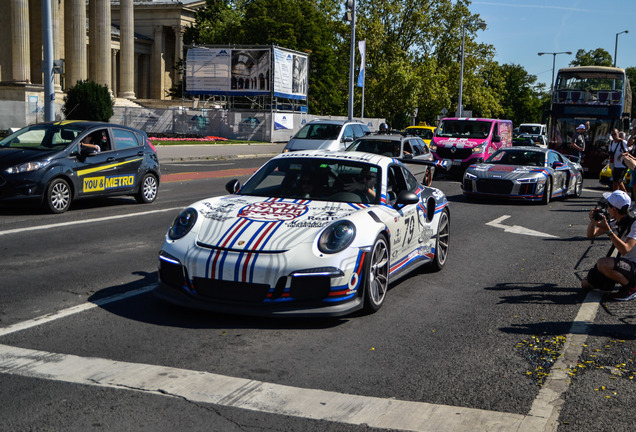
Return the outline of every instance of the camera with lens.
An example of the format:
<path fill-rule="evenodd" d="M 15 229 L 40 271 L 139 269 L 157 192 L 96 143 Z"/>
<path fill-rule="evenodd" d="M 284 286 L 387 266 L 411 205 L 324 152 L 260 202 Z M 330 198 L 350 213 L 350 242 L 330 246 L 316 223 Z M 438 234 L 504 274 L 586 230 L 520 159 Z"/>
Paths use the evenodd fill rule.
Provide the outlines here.
<path fill-rule="evenodd" d="M 593 211 L 592 215 L 595 221 L 599 221 L 603 220 L 603 215 L 608 221 L 610 218 L 607 208 L 607 202 L 599 202 L 598 205 Z"/>

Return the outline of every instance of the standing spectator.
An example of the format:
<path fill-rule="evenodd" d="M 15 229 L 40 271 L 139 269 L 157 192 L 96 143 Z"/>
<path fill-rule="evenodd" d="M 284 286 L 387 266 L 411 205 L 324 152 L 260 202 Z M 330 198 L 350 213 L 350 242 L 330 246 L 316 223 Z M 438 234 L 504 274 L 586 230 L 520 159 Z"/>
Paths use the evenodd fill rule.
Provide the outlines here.
<path fill-rule="evenodd" d="M 618 129 L 614 129 L 611 134 L 612 140 L 609 145 L 610 164 L 610 168 L 612 172 L 613 182 L 613 190 L 618 190 L 627 191 L 623 182 L 623 178 L 625 174 L 626 168 L 623 162 L 623 153 L 627 152 L 627 143 L 623 140 L 620 139 L 619 133 Z"/>
<path fill-rule="evenodd" d="M 630 155 L 636 157 L 636 126 L 634 126 L 632 130 L 632 134 L 628 137 L 627 144 Z M 626 186 L 631 190 L 632 200 L 636 200 L 636 170 L 629 169 L 630 179 L 630 183 Z"/>
<path fill-rule="evenodd" d="M 577 128 L 572 140 L 571 146 L 575 153 L 573 154 L 578 155 L 580 161 L 582 160 L 582 156 L 585 149 L 585 143 L 586 127 L 584 124 L 580 124 Z"/>

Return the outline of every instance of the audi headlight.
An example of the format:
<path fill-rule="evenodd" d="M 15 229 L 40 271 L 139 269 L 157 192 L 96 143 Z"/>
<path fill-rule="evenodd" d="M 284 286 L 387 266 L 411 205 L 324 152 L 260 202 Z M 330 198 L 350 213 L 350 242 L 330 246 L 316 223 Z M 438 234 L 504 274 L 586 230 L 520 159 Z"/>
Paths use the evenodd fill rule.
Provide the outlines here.
<path fill-rule="evenodd" d="M 181 212 L 175 220 L 172 225 L 168 232 L 168 237 L 172 240 L 176 240 L 181 238 L 188 234 L 195 224 L 197 220 L 198 214 L 196 210 L 192 208 L 187 208 Z"/>
<path fill-rule="evenodd" d="M 355 237 L 356 231 L 355 227 L 352 222 L 346 220 L 341 221 L 337 221 L 326 228 L 319 237 L 317 245 L 319 250 L 323 253 L 330 254 L 337 253 L 348 247 L 353 241 Z"/>
<path fill-rule="evenodd" d="M 42 161 L 28 162 L 5 169 L 5 172 L 9 174 L 14 174 L 27 172 L 36 171 L 46 166 L 50 163 L 50 159 L 46 161 Z"/>
<path fill-rule="evenodd" d="M 477 176 L 471 173 L 467 172 L 466 171 L 464 175 L 465 179 L 468 179 L 473 180 L 477 179 Z"/>

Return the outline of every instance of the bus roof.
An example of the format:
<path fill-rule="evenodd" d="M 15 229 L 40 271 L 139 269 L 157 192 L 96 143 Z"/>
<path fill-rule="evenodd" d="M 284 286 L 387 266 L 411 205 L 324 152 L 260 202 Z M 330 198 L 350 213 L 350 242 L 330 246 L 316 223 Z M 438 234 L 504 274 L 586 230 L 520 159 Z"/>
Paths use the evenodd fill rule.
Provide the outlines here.
<path fill-rule="evenodd" d="M 563 68 L 559 69 L 558 74 L 561 76 L 576 76 L 584 78 L 586 77 L 603 78 L 609 78 L 614 77 L 617 75 L 625 75 L 625 70 L 621 68 L 614 67 L 596 66 L 578 66 L 576 67 L 571 67 Z"/>

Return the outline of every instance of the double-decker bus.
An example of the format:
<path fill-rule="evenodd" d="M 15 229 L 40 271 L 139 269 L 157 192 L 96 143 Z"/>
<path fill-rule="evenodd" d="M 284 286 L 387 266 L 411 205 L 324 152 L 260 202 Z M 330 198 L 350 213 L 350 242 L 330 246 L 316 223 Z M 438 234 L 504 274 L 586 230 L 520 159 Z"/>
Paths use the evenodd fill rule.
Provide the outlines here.
<path fill-rule="evenodd" d="M 561 68 L 558 72 L 554 87 L 548 121 L 548 131 L 549 146 L 567 154 L 573 154 L 570 145 L 577 125 L 590 123 L 586 135 L 586 147 L 582 163 L 585 171 L 589 173 L 597 173 L 601 171 L 603 162 L 607 157 L 607 152 L 611 130 L 615 128 L 627 131 L 629 127 L 632 95 L 629 80 L 623 68 L 592 66 L 580 66 L 576 67 Z"/>

